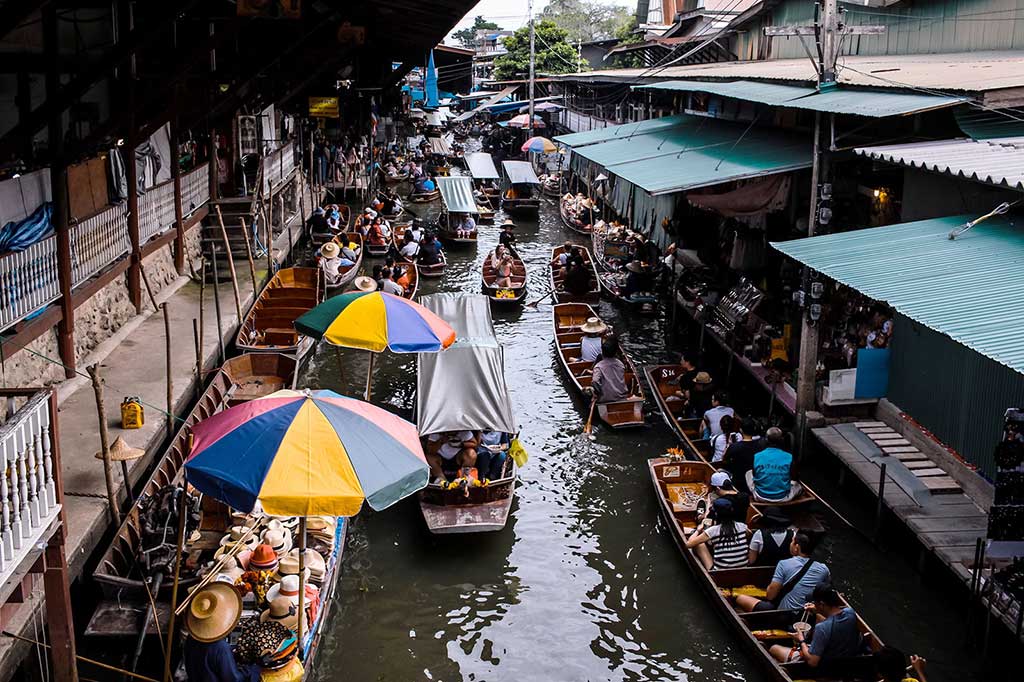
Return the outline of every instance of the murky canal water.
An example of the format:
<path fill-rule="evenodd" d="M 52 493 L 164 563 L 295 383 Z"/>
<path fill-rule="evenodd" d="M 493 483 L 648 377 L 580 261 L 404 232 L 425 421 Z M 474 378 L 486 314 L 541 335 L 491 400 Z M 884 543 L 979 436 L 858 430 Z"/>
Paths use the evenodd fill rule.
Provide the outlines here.
<path fill-rule="evenodd" d="M 428 533 L 415 500 L 407 500 L 382 513 L 364 512 L 352 522 L 336 603 L 321 646 L 314 679 L 363 681 L 462 680 L 762 680 L 767 679 L 713 610 L 689 572 L 660 519 L 644 461 L 676 443 L 650 401 L 645 429 L 616 433 L 596 425 L 597 442 L 582 451 L 572 445 L 586 420 L 585 407 L 574 395 L 556 363 L 551 327 L 551 303 L 546 301 L 537 307 L 494 312 L 496 332 L 504 345 L 507 380 L 530 460 L 520 473 L 521 481 L 507 527 L 501 532 L 476 536 L 435 537 Z M 962 661 L 963 615 L 942 603 L 942 596 L 926 586 L 901 558 L 887 558 L 853 530 L 835 527 L 822 553 L 842 588 L 884 639 L 932 658 L 932 680 L 971 680 L 974 667 Z M 560 223 L 556 204 L 543 204 L 539 224 L 518 220 L 517 237 L 529 272 L 530 302 L 548 290 L 546 263 L 551 247 L 572 236 Z M 614 325 L 638 366 L 673 360 L 675 353 L 667 348 L 667 319 L 628 319 L 612 303 L 602 301 L 599 313 Z M 411 419 L 416 364 L 414 355 L 384 354 L 378 358 L 373 390 L 374 400 Z M 479 292 L 480 263 L 497 241 L 499 227 L 484 226 L 477 249 L 449 252 L 449 269 L 441 282 L 421 281 L 420 295 L 441 291 Z M 334 349 L 319 348 L 302 383 L 331 388 L 350 395 L 361 394 L 367 363 L 365 352 L 343 350 L 344 372 L 339 371 Z"/>

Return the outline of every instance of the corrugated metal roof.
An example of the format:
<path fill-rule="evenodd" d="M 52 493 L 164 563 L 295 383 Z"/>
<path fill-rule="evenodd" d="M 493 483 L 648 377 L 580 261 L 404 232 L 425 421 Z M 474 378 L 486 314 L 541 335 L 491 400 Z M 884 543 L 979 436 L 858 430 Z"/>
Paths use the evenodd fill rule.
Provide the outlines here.
<path fill-rule="evenodd" d="M 437 155 L 448 156 L 453 153 L 451 148 L 447 141 L 443 138 L 437 137 L 429 137 L 428 140 L 431 149 L 431 153 Z"/>
<path fill-rule="evenodd" d="M 1024 50 L 1005 50 L 944 54 L 844 55 L 841 59 L 838 81 L 842 84 L 884 88 L 920 88 L 935 89 L 945 92 L 985 92 L 1009 88 L 1024 87 Z M 687 78 L 718 80 L 750 79 L 816 82 L 817 76 L 810 60 L 802 58 L 725 62 L 667 67 L 659 70 L 644 68 L 599 70 L 550 77 L 557 80 L 642 83 Z M 1011 102 L 1001 106 L 1015 106 Z"/>
<path fill-rule="evenodd" d="M 697 116 L 682 115 L 673 117 L 675 124 L 637 132 L 637 123 L 603 129 L 607 140 L 573 148 L 573 153 L 601 166 L 609 173 L 628 181 L 655 195 L 682 191 L 747 178 L 789 171 L 809 167 L 812 160 L 812 142 L 809 137 L 773 128 L 751 128 L 746 124 Z M 576 135 L 555 138 L 562 142 Z"/>
<path fill-rule="evenodd" d="M 477 213 L 478 209 L 473 193 L 473 186 L 472 179 L 466 176 L 438 176 L 436 180 L 445 207 L 449 212 L 464 213 Z"/>
<path fill-rule="evenodd" d="M 802 263 L 874 299 L 886 302 L 905 316 L 1019 372 L 1024 372 L 1024 308 L 1020 305 L 1021 273 L 1024 268 L 1024 224 L 1010 216 L 996 217 L 979 224 L 955 240 L 947 238 L 950 231 L 979 216 L 960 215 L 771 244 L 774 248 Z"/>
<path fill-rule="evenodd" d="M 521 161 L 503 161 L 503 168 L 509 180 L 513 184 L 539 184 L 540 182 L 532 166 L 529 162 Z"/>
<path fill-rule="evenodd" d="M 603 128 L 557 136 L 552 139 L 575 149 L 583 146 L 638 134 L 642 134 L 672 127 L 693 117 L 681 114 Z"/>
<path fill-rule="evenodd" d="M 1024 110 L 1013 110 L 1003 111 L 962 107 L 953 114 L 957 123 L 963 133 L 974 139 L 986 140 L 994 138 L 1019 137 L 1024 135 Z"/>
<path fill-rule="evenodd" d="M 1020 190 L 1024 190 L 1024 137 L 975 140 L 964 138 L 927 142 L 857 148 L 856 153 L 871 158 L 914 168 L 919 168 L 992 185 Z"/>
<path fill-rule="evenodd" d="M 496 179 L 500 177 L 490 154 L 485 152 L 474 152 L 464 154 L 470 172 L 473 178 L 478 179 Z"/>
<path fill-rule="evenodd" d="M 968 101 L 961 97 L 948 97 L 925 94 L 885 92 L 866 90 L 852 90 L 839 87 L 819 93 L 816 88 L 745 80 L 724 82 L 670 81 L 640 86 L 634 88 L 694 92 L 704 92 L 721 96 L 776 106 L 832 113 L 849 114 L 872 117 L 881 117 L 905 115 L 957 105 Z"/>

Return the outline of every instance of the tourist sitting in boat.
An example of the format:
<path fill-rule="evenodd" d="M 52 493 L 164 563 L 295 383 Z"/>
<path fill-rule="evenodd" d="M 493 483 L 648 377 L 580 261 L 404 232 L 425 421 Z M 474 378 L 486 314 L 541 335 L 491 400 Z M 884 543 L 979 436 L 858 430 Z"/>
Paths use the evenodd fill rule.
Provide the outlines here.
<path fill-rule="evenodd" d="M 779 562 L 792 556 L 791 551 L 792 541 L 796 532 L 789 518 L 777 507 L 768 507 L 761 510 L 761 516 L 757 519 L 758 529 L 754 531 L 750 541 L 748 555 L 748 564 L 752 566 L 776 566 Z"/>
<path fill-rule="evenodd" d="M 799 496 L 803 491 L 802 485 L 793 478 L 793 455 L 782 448 L 785 444 L 785 437 L 781 429 L 773 427 L 766 432 L 767 447 L 755 454 L 752 470 L 746 473 L 746 483 L 756 502 L 788 502 Z"/>
<path fill-rule="evenodd" d="M 416 218 L 410 226 L 407 231 L 415 242 L 421 242 L 425 234 L 422 219 Z"/>
<path fill-rule="evenodd" d="M 844 601 L 833 585 L 823 582 L 814 588 L 810 602 L 803 608 L 816 616 L 817 622 L 806 635 L 804 629 L 796 629 L 794 635 L 794 646 L 774 645 L 768 650 L 776 660 L 782 663 L 804 661 L 813 668 L 830 661 L 857 656 L 862 653 L 863 643 L 856 613 Z"/>
<path fill-rule="evenodd" d="M 584 335 L 581 339 L 580 344 L 580 357 L 573 361 L 592 362 L 596 362 L 600 359 L 602 352 L 602 340 L 608 329 L 607 325 L 598 317 L 590 317 L 579 328 Z"/>
<path fill-rule="evenodd" d="M 327 214 L 327 224 L 330 231 L 335 232 L 339 231 L 340 227 L 340 207 L 336 204 L 331 204 Z"/>
<path fill-rule="evenodd" d="M 475 467 L 477 460 L 477 449 L 479 442 L 477 435 L 470 431 L 452 431 L 433 434 L 427 437 L 427 450 L 425 454 L 430 471 L 432 481 L 439 482 L 446 480 L 446 473 L 454 475 L 463 467 Z"/>
<path fill-rule="evenodd" d="M 508 249 L 504 245 L 500 244 L 491 253 L 489 259 L 489 266 L 496 271 L 501 262 L 509 253 Z"/>
<path fill-rule="evenodd" d="M 700 371 L 694 378 L 692 386 L 687 395 L 686 412 L 687 416 L 692 417 L 702 417 L 712 407 L 713 385 L 713 381 L 711 375 L 705 371 Z M 703 428 L 701 432 L 703 436 Z"/>
<path fill-rule="evenodd" d="M 431 237 L 425 236 L 421 241 L 419 245 L 420 248 L 418 262 L 420 265 L 429 266 L 438 264 L 441 260 L 441 251 L 435 239 Z"/>
<path fill-rule="evenodd" d="M 372 224 L 366 237 L 370 244 L 379 246 L 381 245 L 385 245 L 388 241 L 384 234 L 382 224 L 380 220 L 375 220 Z"/>
<path fill-rule="evenodd" d="M 875 667 L 878 672 L 880 682 L 928 682 L 925 673 L 926 659 L 916 655 L 910 655 L 909 660 L 909 668 L 913 671 L 912 675 L 908 674 L 907 658 L 901 650 L 890 646 L 884 646 L 873 655 Z"/>
<path fill-rule="evenodd" d="M 355 265 L 354 261 L 341 256 L 341 250 L 339 246 L 336 242 L 331 241 L 324 244 L 320 250 L 320 260 L 319 265 L 323 274 L 325 282 L 327 286 L 334 286 L 339 283 L 343 275 L 342 268 Z"/>
<path fill-rule="evenodd" d="M 456 214 L 452 216 L 454 230 L 457 238 L 470 238 L 476 231 L 476 222 L 469 213 L 465 214 Z"/>
<path fill-rule="evenodd" d="M 412 234 L 407 230 L 403 236 L 403 244 L 399 251 L 402 256 L 409 260 L 414 260 L 420 252 L 420 244 L 414 240 Z"/>
<path fill-rule="evenodd" d="M 311 234 L 323 234 L 328 232 L 328 225 L 325 210 L 321 207 L 317 206 L 313 211 L 313 213 L 307 222 L 308 228 Z"/>
<path fill-rule="evenodd" d="M 801 529 L 795 533 L 790 548 L 791 557 L 778 562 L 771 581 L 766 590 L 766 597 L 762 599 L 749 595 L 736 595 L 736 608 L 744 612 L 778 610 L 799 610 L 808 601 L 815 587 L 821 583 L 831 581 L 831 575 L 827 566 L 810 558 L 816 544 L 809 532 Z"/>
<path fill-rule="evenodd" d="M 476 451 L 476 466 L 480 479 L 496 480 L 501 478 L 505 462 L 510 445 L 510 439 L 509 434 L 492 430 L 482 430 L 480 434 L 479 444 Z"/>
<path fill-rule="evenodd" d="M 568 264 L 570 258 L 576 247 L 567 239 L 563 244 L 563 249 L 557 258 L 557 263 L 561 268 L 565 268 Z"/>
<path fill-rule="evenodd" d="M 625 381 L 625 365 L 619 357 L 620 353 L 619 343 L 615 335 L 603 338 L 601 359 L 593 365 L 591 385 L 585 391 L 599 403 L 605 403 L 623 400 L 629 397 L 630 393 Z"/>
<path fill-rule="evenodd" d="M 185 640 L 183 657 L 187 679 L 191 682 L 259 682 L 263 670 L 257 665 L 239 665 L 236 661 L 228 638 L 241 617 L 242 600 L 234 586 L 223 582 L 212 582 L 193 596 L 185 615 L 185 624 L 190 636 Z"/>
<path fill-rule="evenodd" d="M 712 502 L 709 517 L 714 523 L 701 529 L 695 529 L 686 540 L 686 546 L 694 550 L 700 560 L 708 570 L 718 569 L 741 568 L 747 566 L 748 529 L 746 524 L 741 520 L 731 500 L 723 497 Z"/>
<path fill-rule="evenodd" d="M 502 232 L 499 238 L 499 243 L 511 251 L 515 251 L 517 246 L 517 241 L 513 231 L 515 226 L 511 219 L 505 219 L 502 225 Z"/>
<path fill-rule="evenodd" d="M 404 292 L 408 293 L 413 283 L 412 278 L 413 268 L 406 266 L 396 265 L 393 271 L 395 274 L 395 280 L 399 286 L 401 286 Z"/>
<path fill-rule="evenodd" d="M 415 192 L 420 194 L 433 192 L 436 188 L 436 185 L 433 180 L 428 177 L 424 176 L 415 181 Z"/>
<path fill-rule="evenodd" d="M 590 270 L 581 262 L 570 259 L 568 267 L 566 268 L 564 277 L 562 281 L 564 290 L 568 293 L 574 296 L 581 297 L 588 295 L 591 290 L 591 280 L 592 274 Z"/>
<path fill-rule="evenodd" d="M 728 405 L 729 400 L 726 392 L 719 390 L 711 394 L 711 407 L 702 414 L 702 420 L 700 428 L 704 438 L 713 438 L 722 433 L 721 424 L 721 418 L 724 416 L 735 416 L 734 409 Z"/>
<path fill-rule="evenodd" d="M 739 419 L 732 415 L 725 414 L 719 421 L 720 433 L 712 437 L 710 441 L 713 451 L 711 462 L 715 464 L 721 462 L 727 449 L 731 444 L 736 443 L 742 440 L 742 436 L 739 432 Z"/>
<path fill-rule="evenodd" d="M 709 499 L 714 500 L 722 498 L 731 500 L 736 519 L 746 520 L 750 505 L 750 498 L 748 494 L 738 491 L 735 487 L 731 478 L 727 472 L 717 470 L 711 477 L 710 484 Z"/>
<path fill-rule="evenodd" d="M 738 489 L 750 493 L 746 480 L 746 473 L 752 470 L 755 455 L 768 446 L 765 438 L 761 437 L 763 429 L 758 421 L 752 417 L 746 416 L 739 421 L 739 434 L 741 439 L 728 445 L 722 460 L 717 466 L 725 470 L 729 471 Z"/>
<path fill-rule="evenodd" d="M 381 291 L 398 296 L 404 296 L 405 292 L 404 288 L 398 281 L 401 274 L 399 268 L 396 266 L 392 268 L 385 268 L 382 273 Z"/>

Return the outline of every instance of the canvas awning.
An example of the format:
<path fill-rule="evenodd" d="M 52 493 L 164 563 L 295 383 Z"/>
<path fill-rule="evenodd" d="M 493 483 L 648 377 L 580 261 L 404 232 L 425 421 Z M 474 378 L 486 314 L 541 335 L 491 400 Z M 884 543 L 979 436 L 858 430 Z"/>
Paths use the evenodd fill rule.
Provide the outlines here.
<path fill-rule="evenodd" d="M 840 86 L 820 92 L 812 87 L 743 80 L 724 82 L 685 81 L 679 80 L 636 86 L 635 89 L 651 89 L 688 92 L 699 92 L 770 105 L 829 113 L 858 115 L 868 117 L 883 117 L 909 115 L 958 105 L 967 102 L 968 98 L 926 94 L 846 88 Z"/>
<path fill-rule="evenodd" d="M 460 430 L 493 430 L 509 433 L 517 432 L 504 372 L 503 350 L 494 333 L 489 302 L 485 295 L 433 294 L 420 298 L 419 302 L 450 324 L 456 333 L 457 341 L 444 352 L 419 354 L 417 380 L 417 427 L 421 435 Z"/>
<path fill-rule="evenodd" d="M 540 182 L 532 166 L 529 162 L 521 161 L 503 161 L 503 169 L 510 183 L 515 184 L 539 184 Z"/>
<path fill-rule="evenodd" d="M 441 127 L 443 126 L 443 117 L 439 112 L 435 111 L 433 112 L 429 112 L 426 117 L 426 123 L 428 126 Z"/>
<path fill-rule="evenodd" d="M 436 182 L 441 193 L 442 199 L 447 210 L 456 213 L 478 213 L 477 205 L 473 193 L 473 186 L 472 179 L 466 176 L 437 176 Z"/>
<path fill-rule="evenodd" d="M 1024 230 L 1020 220 L 1010 216 L 997 216 L 984 221 L 951 241 L 948 233 L 979 216 L 959 215 L 787 241 L 771 245 L 786 255 L 871 298 L 885 302 L 906 317 L 947 336 L 989 358 L 1019 372 L 1024 372 L 1024 309 L 1020 304 L 1020 267 L 1024 259 Z"/>
<path fill-rule="evenodd" d="M 490 154 L 483 152 L 475 152 L 465 154 L 465 158 L 471 175 L 476 179 L 496 179 L 500 177 Z"/>
<path fill-rule="evenodd" d="M 488 106 L 496 103 L 511 95 L 520 86 L 517 84 L 504 88 L 499 92 L 481 103 L 477 108 L 463 113 L 456 118 L 454 122 L 461 122 L 470 118 Z"/>
<path fill-rule="evenodd" d="M 433 137 L 428 138 L 432 154 L 444 156 L 448 156 L 452 155 L 452 150 L 445 138 Z"/>
<path fill-rule="evenodd" d="M 609 174 L 634 185 L 653 195 L 668 194 L 742 179 L 758 177 L 810 167 L 812 160 L 812 142 L 809 137 L 778 129 L 751 127 L 747 124 L 703 117 L 685 115 L 676 117 L 673 125 L 637 130 L 636 124 L 627 124 L 604 129 L 612 135 L 603 141 L 573 147 L 573 154 L 594 164 Z M 570 144 L 565 139 L 573 136 L 560 136 L 557 140 Z"/>

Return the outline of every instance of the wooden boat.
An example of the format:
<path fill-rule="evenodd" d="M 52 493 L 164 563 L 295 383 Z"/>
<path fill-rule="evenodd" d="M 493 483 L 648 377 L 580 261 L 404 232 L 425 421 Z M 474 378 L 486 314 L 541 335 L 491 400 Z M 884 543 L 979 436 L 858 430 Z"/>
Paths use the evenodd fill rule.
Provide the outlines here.
<path fill-rule="evenodd" d="M 457 247 L 468 247 L 477 243 L 478 231 L 474 229 L 469 236 L 458 236 L 456 230 L 452 228 L 450 224 L 451 218 L 449 213 L 446 211 L 439 216 L 438 223 L 438 234 L 443 241 Z"/>
<path fill-rule="evenodd" d="M 384 174 L 384 180 L 386 184 L 391 185 L 399 184 L 399 183 L 407 181 L 409 179 L 409 175 L 408 171 L 407 171 L 392 175 Z"/>
<path fill-rule="evenodd" d="M 336 283 L 328 285 L 325 281 L 325 295 L 333 295 L 342 291 L 355 279 L 362 265 L 364 254 L 364 240 L 362 235 L 356 232 L 346 232 L 336 237 L 332 240 L 340 246 L 347 244 L 356 244 L 358 257 L 353 265 L 349 266 L 344 266 L 339 270 L 340 278 Z M 319 256 L 317 259 L 319 265 Z"/>
<path fill-rule="evenodd" d="M 440 198 L 440 191 L 437 189 L 429 192 L 412 192 L 409 197 L 409 201 L 413 203 L 427 203 L 435 201 Z"/>
<path fill-rule="evenodd" d="M 449 430 L 449 426 L 435 427 L 456 422 L 458 430 L 477 431 L 491 429 L 507 434 L 510 439 L 517 429 L 504 376 L 502 349 L 494 333 L 489 303 L 485 296 L 458 294 L 432 294 L 422 298 L 420 303 L 449 323 L 456 332 L 458 340 L 443 353 L 423 353 L 418 356 L 417 425 L 428 448 L 428 434 Z M 456 485 L 431 483 L 419 493 L 420 508 L 431 533 L 444 534 L 498 531 L 505 526 L 515 494 L 517 467 L 510 455 L 505 460 L 499 477 L 483 485 L 468 484 L 475 474 L 451 481 Z M 446 388 L 453 380 L 461 383 L 459 391 L 453 392 Z M 475 407 L 483 404 L 489 406 L 485 414 Z"/>
<path fill-rule="evenodd" d="M 713 448 L 709 440 L 704 438 L 700 431 L 701 417 L 687 418 L 684 413 L 685 406 L 683 399 L 677 399 L 676 392 L 679 388 L 677 377 L 684 373 L 680 365 L 656 365 L 645 368 L 645 373 L 661 415 L 666 423 L 683 445 L 685 450 L 693 458 L 710 464 L 713 454 Z M 806 483 L 801 482 L 804 490 L 801 495 L 788 502 L 771 502 L 772 506 L 793 507 L 808 505 L 817 501 L 819 497 Z"/>
<path fill-rule="evenodd" d="M 494 284 L 499 278 L 496 270 L 491 265 L 493 251 L 484 260 L 482 267 L 482 283 L 483 293 L 494 303 L 522 303 L 527 294 L 527 274 L 524 262 L 515 252 L 511 253 L 513 264 L 511 279 L 512 287 L 499 287 Z"/>
<path fill-rule="evenodd" d="M 405 299 L 413 300 L 418 292 L 419 279 L 418 266 L 414 263 L 409 263 L 404 266 L 410 268 L 410 277 L 409 275 L 410 284 L 403 295 Z"/>
<path fill-rule="evenodd" d="M 547 178 L 541 185 L 541 190 L 544 195 L 557 198 L 561 196 L 561 180 L 560 176 L 556 176 Z"/>
<path fill-rule="evenodd" d="M 519 217 L 525 216 L 527 217 L 539 215 L 540 199 L 537 197 L 520 197 L 510 198 L 504 193 L 501 198 L 501 206 L 505 213 Z"/>
<path fill-rule="evenodd" d="M 138 499 L 125 515 L 122 524 L 94 570 L 93 577 L 100 587 L 105 598 L 113 601 L 101 603 L 89 627 L 91 634 L 132 634 L 138 631 L 137 619 L 148 602 L 145 579 L 147 570 L 146 561 L 155 562 L 159 557 L 173 562 L 174 534 L 162 543 L 154 543 L 158 551 L 148 551 L 140 562 L 140 550 L 152 550 L 147 533 L 142 524 L 141 506 L 144 500 L 158 498 L 163 490 L 175 483 L 190 449 L 190 426 L 227 408 L 292 386 L 297 363 L 294 357 L 278 353 L 248 353 L 229 360 L 215 373 L 193 409 L 189 413 L 140 492 Z M 109 611 L 121 609 L 118 602 L 138 601 L 142 608 L 134 614 L 129 630 L 123 633 L 112 631 L 123 626 L 123 619 L 109 618 Z M 155 590 L 157 596 L 169 595 L 171 585 L 168 581 Z"/>
<path fill-rule="evenodd" d="M 581 245 L 575 245 L 580 251 L 584 259 L 592 272 L 591 285 L 586 295 L 575 295 L 565 291 L 563 287 L 563 277 L 560 272 L 559 256 L 567 250 L 564 245 L 553 247 L 549 264 L 551 288 L 556 303 L 580 302 L 593 303 L 599 301 L 600 291 L 600 281 L 589 250 Z"/>
<path fill-rule="evenodd" d="M 417 263 L 418 272 L 419 276 L 428 279 L 436 279 L 442 277 L 447 265 L 447 260 L 445 252 L 443 250 L 439 252 L 440 260 L 437 264 L 428 265 Z"/>
<path fill-rule="evenodd" d="M 559 201 L 559 211 L 562 222 L 568 229 L 582 234 L 591 235 L 593 225 L 582 225 L 570 215 L 567 207 L 567 203 L 563 195 Z"/>
<path fill-rule="evenodd" d="M 609 272 L 618 272 L 632 257 L 632 251 L 630 243 L 624 239 L 607 239 L 608 228 L 601 222 L 591 231 L 592 243 L 592 249 L 595 261 L 600 271 Z"/>
<path fill-rule="evenodd" d="M 628 308 L 633 312 L 640 315 L 656 315 L 659 310 L 659 298 L 652 292 L 640 292 L 631 296 L 627 296 L 623 294 L 624 273 L 606 272 L 599 272 L 599 278 L 603 292 L 615 302 Z"/>
<path fill-rule="evenodd" d="M 338 232 L 348 231 L 351 227 L 353 217 L 353 213 L 350 206 L 342 204 L 338 206 L 339 214 L 339 225 Z M 334 238 L 337 233 L 332 231 L 324 232 L 314 232 L 310 231 L 310 240 L 313 245 L 320 246 Z"/>
<path fill-rule="evenodd" d="M 495 218 L 495 212 L 488 202 L 486 205 L 478 203 L 477 208 L 478 213 L 476 220 L 477 224 L 489 225 L 493 225 Z"/>
<path fill-rule="evenodd" d="M 440 262 L 430 265 L 419 264 L 418 259 L 414 260 L 407 258 L 401 254 L 400 249 L 403 242 L 405 232 L 411 225 L 411 223 L 393 225 L 392 243 L 396 253 L 396 260 L 405 263 L 417 263 L 418 276 L 425 278 L 438 278 L 442 276 L 447 264 L 446 256 L 443 250 L 439 252 L 440 258 Z"/>
<path fill-rule="evenodd" d="M 560 303 L 553 306 L 553 323 L 556 346 L 561 364 L 577 391 L 586 398 L 584 388 L 590 386 L 593 363 L 579 360 L 580 341 L 584 335 L 579 328 L 589 317 L 599 317 L 589 305 L 581 303 Z M 631 395 L 623 400 L 597 404 L 596 411 L 599 418 L 613 429 L 641 426 L 645 424 L 643 413 L 644 395 L 640 377 L 630 357 L 622 349 L 621 358 L 626 368 L 625 381 Z"/>
<path fill-rule="evenodd" d="M 294 327 L 294 321 L 321 302 L 325 296 L 319 269 L 295 267 L 279 270 L 265 287 L 245 318 L 238 332 L 236 346 L 241 352 L 280 352 L 301 356 L 313 346 L 312 338 L 300 336 Z"/>
<path fill-rule="evenodd" d="M 662 514 L 681 554 L 715 608 L 775 682 L 793 682 L 803 680 L 875 679 L 872 657 L 868 655 L 852 657 L 814 668 L 802 662 L 779 664 L 768 651 L 772 644 L 792 645 L 792 640 L 788 634 L 797 618 L 793 611 L 765 611 L 748 614 L 737 612 L 727 595 L 735 588 L 765 589 L 771 581 L 774 570 L 771 566 L 708 570 L 693 550 L 686 547 L 686 533 L 697 525 L 696 507 L 691 501 L 709 488 L 713 467 L 704 462 L 686 461 L 662 457 L 648 460 L 649 473 Z M 882 642 L 858 615 L 858 626 L 868 648 L 873 652 L 881 648 Z M 756 528 L 760 512 L 757 504 L 751 504 L 747 525 Z"/>

